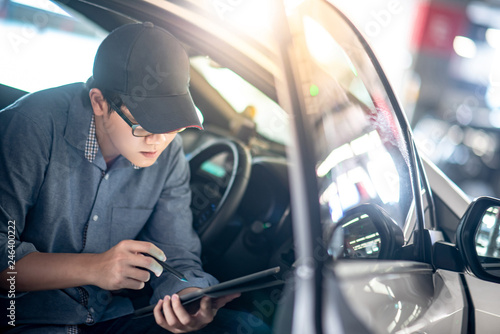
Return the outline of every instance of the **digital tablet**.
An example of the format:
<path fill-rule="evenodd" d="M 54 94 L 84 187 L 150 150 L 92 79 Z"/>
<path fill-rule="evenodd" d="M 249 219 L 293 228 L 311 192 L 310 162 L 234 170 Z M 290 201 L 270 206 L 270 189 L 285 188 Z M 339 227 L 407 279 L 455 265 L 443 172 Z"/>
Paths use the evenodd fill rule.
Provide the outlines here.
<path fill-rule="evenodd" d="M 265 288 L 282 284 L 285 282 L 273 276 L 280 271 L 280 266 L 269 269 L 254 273 L 208 287 L 200 289 L 184 295 L 180 296 L 181 303 L 185 305 L 195 301 L 205 296 L 216 298 L 235 293 L 240 293 Z M 140 317 L 152 314 L 156 304 L 138 309 L 134 313 L 134 317 Z"/>

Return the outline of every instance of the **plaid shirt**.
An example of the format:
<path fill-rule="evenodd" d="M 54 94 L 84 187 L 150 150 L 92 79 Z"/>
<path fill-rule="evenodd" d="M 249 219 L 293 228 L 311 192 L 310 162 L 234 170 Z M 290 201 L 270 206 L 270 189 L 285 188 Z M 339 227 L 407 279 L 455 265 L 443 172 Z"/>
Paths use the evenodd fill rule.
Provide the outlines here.
<path fill-rule="evenodd" d="M 88 138 L 87 138 L 85 146 L 85 157 L 88 161 L 92 163 L 94 161 L 99 148 L 95 130 L 95 117 L 92 113 L 91 121 Z"/>

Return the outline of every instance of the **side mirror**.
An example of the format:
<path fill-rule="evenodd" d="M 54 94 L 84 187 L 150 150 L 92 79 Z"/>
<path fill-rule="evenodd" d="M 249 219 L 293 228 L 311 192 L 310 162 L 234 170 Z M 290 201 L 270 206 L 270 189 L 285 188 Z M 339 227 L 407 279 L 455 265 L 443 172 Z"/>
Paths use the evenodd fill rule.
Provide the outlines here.
<path fill-rule="evenodd" d="M 362 204 L 347 211 L 344 217 L 336 224 L 331 233 L 328 244 L 328 251 L 334 258 L 363 259 L 394 259 L 398 250 L 403 246 L 404 240 L 404 236 L 402 230 L 383 208 L 373 204 Z"/>
<path fill-rule="evenodd" d="M 488 197 L 480 197 L 473 201 L 462 218 L 457 231 L 457 246 L 465 262 L 466 269 L 478 278 L 496 283 L 500 283 L 500 200 Z"/>

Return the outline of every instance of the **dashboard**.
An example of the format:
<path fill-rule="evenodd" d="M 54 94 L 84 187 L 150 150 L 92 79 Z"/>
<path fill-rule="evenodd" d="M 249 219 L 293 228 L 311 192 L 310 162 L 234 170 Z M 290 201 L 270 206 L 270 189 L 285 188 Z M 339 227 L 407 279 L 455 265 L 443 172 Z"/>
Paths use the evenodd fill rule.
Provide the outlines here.
<path fill-rule="evenodd" d="M 286 157 L 265 155 L 260 152 L 254 152 L 250 164 L 250 173 L 242 198 L 234 212 L 226 223 L 224 228 L 217 237 L 217 242 L 209 245 L 204 245 L 202 259 L 205 270 L 222 281 L 227 280 L 279 265 L 284 269 L 290 268 L 294 261 L 291 216 L 288 171 Z M 191 179 L 193 222 L 194 228 L 199 231 L 205 228 L 204 224 L 210 224 L 211 217 L 215 212 L 230 182 L 231 172 L 234 166 L 234 156 L 227 152 L 221 152 L 203 161 L 198 169 L 192 170 Z M 208 136 L 213 138 L 206 138 L 201 142 L 207 142 L 215 139 L 206 132 L 202 136 Z M 189 144 L 189 138 L 184 140 L 185 144 Z M 189 146 L 185 151 L 190 152 Z"/>

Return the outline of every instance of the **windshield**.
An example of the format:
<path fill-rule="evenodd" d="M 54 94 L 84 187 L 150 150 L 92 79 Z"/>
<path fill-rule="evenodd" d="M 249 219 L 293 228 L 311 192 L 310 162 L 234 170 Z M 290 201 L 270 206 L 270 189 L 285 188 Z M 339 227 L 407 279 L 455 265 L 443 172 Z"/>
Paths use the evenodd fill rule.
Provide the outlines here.
<path fill-rule="evenodd" d="M 255 123 L 257 132 L 262 136 L 268 139 L 284 145 L 289 142 L 289 131 L 287 114 L 277 103 L 233 71 L 228 68 L 219 65 L 208 57 L 202 56 L 195 56 L 190 59 L 191 64 L 204 78 L 231 106 L 237 113 L 243 113 Z"/>
<path fill-rule="evenodd" d="M 316 174 L 320 193 L 318 194 L 322 212 L 322 221 L 325 228 L 330 228 L 343 218 L 348 210 L 365 203 L 375 204 L 385 210 L 398 226 L 404 229 L 413 199 L 409 169 L 409 155 L 402 131 L 389 97 L 369 56 L 353 31 L 341 17 L 327 4 L 312 1 L 315 5 L 301 6 L 300 15 L 290 14 L 290 25 L 294 39 L 295 56 L 299 64 L 307 117 L 313 127 L 312 132 L 316 161 Z"/>

